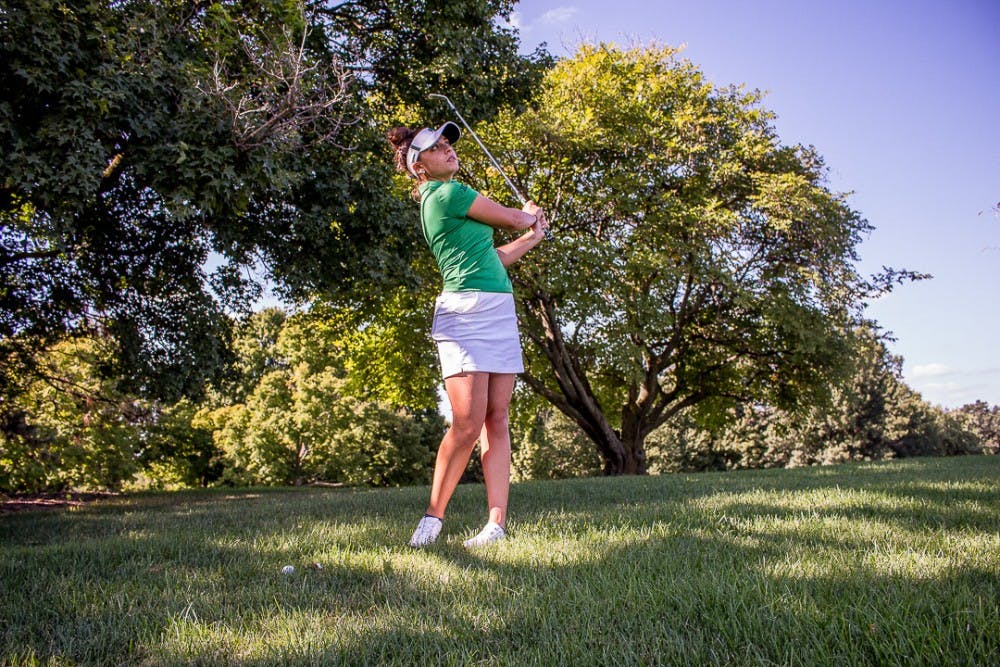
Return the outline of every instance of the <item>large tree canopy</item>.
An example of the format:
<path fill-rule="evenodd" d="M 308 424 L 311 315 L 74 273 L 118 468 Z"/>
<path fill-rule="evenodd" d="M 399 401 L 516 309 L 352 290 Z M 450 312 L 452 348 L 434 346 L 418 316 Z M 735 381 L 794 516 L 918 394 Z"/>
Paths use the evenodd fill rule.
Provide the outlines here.
<path fill-rule="evenodd" d="M 85 327 L 111 331 L 121 346 L 117 364 L 139 391 L 166 396 L 195 392 L 225 357 L 226 333 L 218 315 L 225 308 L 244 308 L 256 294 L 245 269 L 261 263 L 288 296 L 300 298 L 320 292 L 341 294 L 360 283 L 367 298 L 404 279 L 413 245 L 412 210 L 393 193 L 390 167 L 383 144 L 384 119 L 404 106 L 419 119 L 427 93 L 463 81 L 463 98 L 478 115 L 496 98 L 523 98 L 545 57 L 520 58 L 515 34 L 494 20 L 512 8 L 505 0 L 309 2 L 278 0 L 240 2 L 4 0 L 0 5 L 0 148 L 4 156 L 0 189 L 0 352 L 5 389 L 45 341 Z M 206 276 L 208 258 L 219 257 L 222 265 Z"/>
<path fill-rule="evenodd" d="M 693 64 L 678 58 L 673 49 L 656 47 L 625 50 L 606 45 L 587 46 L 549 71 L 533 111 L 505 114 L 482 131 L 513 165 L 516 179 L 547 208 L 557 240 L 517 266 L 514 276 L 528 363 L 526 385 L 571 418 L 597 445 L 608 473 L 643 473 L 646 467 L 643 445 L 646 436 L 681 410 L 698 407 L 718 413 L 721 405 L 750 401 L 782 406 L 823 398 L 828 382 L 846 367 L 851 327 L 871 286 L 855 271 L 856 247 L 870 227 L 842 196 L 826 188 L 823 160 L 810 146 L 783 146 L 758 93 L 710 84 Z M 471 152 L 465 160 L 472 173 L 485 173 L 486 165 Z M 495 181 L 485 187 L 503 192 Z"/>

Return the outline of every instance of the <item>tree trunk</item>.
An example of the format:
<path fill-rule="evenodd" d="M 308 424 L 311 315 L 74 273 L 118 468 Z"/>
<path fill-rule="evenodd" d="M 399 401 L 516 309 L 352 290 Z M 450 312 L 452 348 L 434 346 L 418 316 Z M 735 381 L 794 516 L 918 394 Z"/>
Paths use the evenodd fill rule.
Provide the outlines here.
<path fill-rule="evenodd" d="M 616 446 L 621 448 L 623 455 L 612 458 L 605 457 L 602 452 L 604 460 L 604 474 L 609 476 L 616 475 L 644 475 L 648 474 L 646 459 L 643 443 L 639 442 L 626 443 L 618 439 Z"/>
<path fill-rule="evenodd" d="M 620 441 L 622 448 L 625 453 L 625 467 L 624 474 L 635 474 L 644 475 L 648 473 L 644 441 L 647 434 L 641 426 L 642 422 L 627 410 L 624 411 Z"/>
<path fill-rule="evenodd" d="M 639 428 L 628 428 L 623 434 L 612 427 L 597 400 L 576 354 L 568 347 L 556 320 L 555 308 L 550 298 L 537 293 L 534 298 L 526 301 L 526 305 L 541 325 L 541 334 L 525 331 L 550 360 L 559 391 L 550 387 L 539 378 L 526 373 L 521 377 L 531 388 L 575 422 L 596 445 L 603 461 L 605 475 L 648 474 L 643 443 L 646 434 Z"/>

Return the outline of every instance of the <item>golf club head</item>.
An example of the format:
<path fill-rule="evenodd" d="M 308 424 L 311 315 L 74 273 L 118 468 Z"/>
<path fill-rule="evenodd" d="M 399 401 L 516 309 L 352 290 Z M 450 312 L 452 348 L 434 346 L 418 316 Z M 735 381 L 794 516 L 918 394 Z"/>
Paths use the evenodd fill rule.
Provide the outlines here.
<path fill-rule="evenodd" d="M 430 98 L 435 98 L 445 100 L 449 106 L 454 107 L 450 100 L 447 96 L 440 94 L 432 93 L 427 95 Z"/>

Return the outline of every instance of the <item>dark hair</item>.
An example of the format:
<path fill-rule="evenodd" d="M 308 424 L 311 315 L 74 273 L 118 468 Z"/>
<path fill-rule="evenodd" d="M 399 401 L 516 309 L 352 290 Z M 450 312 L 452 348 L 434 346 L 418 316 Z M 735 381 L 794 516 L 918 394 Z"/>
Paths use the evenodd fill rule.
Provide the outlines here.
<path fill-rule="evenodd" d="M 411 144 L 418 131 L 403 126 L 399 126 L 390 130 L 387 135 L 388 140 L 395 150 L 394 161 L 397 170 L 413 177 L 407 168 L 406 160 L 408 151 Z"/>

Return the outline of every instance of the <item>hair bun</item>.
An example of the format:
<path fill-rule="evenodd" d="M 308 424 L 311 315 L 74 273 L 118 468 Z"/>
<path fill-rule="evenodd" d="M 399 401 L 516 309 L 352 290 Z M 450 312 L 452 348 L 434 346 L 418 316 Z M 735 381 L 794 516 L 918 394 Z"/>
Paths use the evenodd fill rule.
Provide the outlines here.
<path fill-rule="evenodd" d="M 404 173 L 408 173 L 406 161 L 406 156 L 411 143 L 418 132 L 417 131 L 403 126 L 392 128 L 387 134 L 387 139 L 393 147 L 395 153 L 394 158 L 394 162 L 397 170 Z"/>
<path fill-rule="evenodd" d="M 397 151 L 403 146 L 408 146 L 417 132 L 416 131 L 406 127 L 400 126 L 390 130 L 387 135 L 388 140 Z"/>

